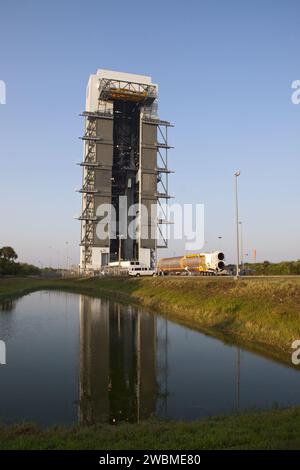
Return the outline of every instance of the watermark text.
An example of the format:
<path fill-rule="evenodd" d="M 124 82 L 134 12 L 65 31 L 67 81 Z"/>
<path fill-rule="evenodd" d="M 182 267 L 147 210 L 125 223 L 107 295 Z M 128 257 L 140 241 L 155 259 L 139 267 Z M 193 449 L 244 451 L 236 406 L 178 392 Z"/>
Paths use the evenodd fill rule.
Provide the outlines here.
<path fill-rule="evenodd" d="M 2 340 L 0 340 L 0 365 L 5 365 L 6 363 L 6 345 L 4 341 Z"/>
<path fill-rule="evenodd" d="M 0 80 L 0 105 L 5 105 L 6 103 L 6 83 L 2 80 Z"/>
<path fill-rule="evenodd" d="M 292 354 L 291 358 L 294 365 L 299 365 L 300 363 L 300 340 L 294 340 L 292 344 L 291 348 L 296 350 L 292 353 Z"/>

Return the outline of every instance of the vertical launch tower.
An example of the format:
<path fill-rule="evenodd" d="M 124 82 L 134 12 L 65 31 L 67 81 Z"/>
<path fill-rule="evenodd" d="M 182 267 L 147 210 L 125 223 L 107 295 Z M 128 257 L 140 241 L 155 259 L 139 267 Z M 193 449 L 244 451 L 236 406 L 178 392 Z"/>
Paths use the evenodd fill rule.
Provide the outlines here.
<path fill-rule="evenodd" d="M 83 169 L 82 194 L 81 237 L 80 268 L 83 273 L 101 269 L 110 262 L 119 260 L 134 261 L 150 266 L 156 262 L 156 248 L 167 248 L 167 201 L 170 197 L 168 191 L 168 148 L 168 128 L 171 124 L 158 118 L 157 109 L 158 86 L 152 82 L 151 77 L 100 69 L 97 73 L 90 76 L 87 88 L 86 101 L 86 108 L 82 115 L 85 120 L 85 132 L 82 138 L 84 142 L 84 153 L 81 165 Z M 156 211 L 159 204 L 161 211 Z M 135 236 L 130 236 L 133 231 Z"/>

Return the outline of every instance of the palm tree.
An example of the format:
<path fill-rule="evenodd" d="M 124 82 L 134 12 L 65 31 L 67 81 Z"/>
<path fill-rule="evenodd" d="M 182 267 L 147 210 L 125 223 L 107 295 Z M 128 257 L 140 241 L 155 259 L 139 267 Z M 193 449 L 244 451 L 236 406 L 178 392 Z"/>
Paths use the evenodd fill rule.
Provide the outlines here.
<path fill-rule="evenodd" d="M 18 257 L 18 256 L 12 247 L 8 246 L 6 246 L 1 248 L 0 249 L 0 258 L 2 258 L 9 261 L 13 261 L 17 259 Z"/>

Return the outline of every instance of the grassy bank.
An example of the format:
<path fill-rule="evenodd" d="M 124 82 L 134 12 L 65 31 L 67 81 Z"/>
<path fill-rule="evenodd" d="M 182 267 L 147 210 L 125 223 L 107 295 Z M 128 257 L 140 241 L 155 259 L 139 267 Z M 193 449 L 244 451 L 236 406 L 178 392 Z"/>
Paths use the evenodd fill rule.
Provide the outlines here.
<path fill-rule="evenodd" d="M 283 410 L 273 410 L 266 412 L 253 412 L 237 415 L 209 418 L 194 423 L 180 422 L 145 422 L 138 425 L 133 424 L 105 425 L 97 425 L 90 427 L 76 427 L 71 429 L 61 428 L 54 428 L 43 432 L 35 426 L 26 424 L 9 427 L 0 427 L 0 449 L 96 449 L 100 450 L 135 449 L 161 450 L 166 449 L 200 449 L 300 449 L 299 429 L 300 425 L 300 407 Z"/>
<path fill-rule="evenodd" d="M 148 308 L 160 311 L 172 319 L 237 341 L 244 341 L 273 352 L 290 362 L 291 348 L 292 341 L 300 338 L 300 278 L 280 278 L 243 279 L 236 281 L 230 278 L 207 278 L 158 277 L 154 278 L 133 279 L 121 278 L 53 280 L 41 279 L 0 279 L 0 300 L 14 296 L 23 295 L 34 290 L 46 288 L 64 290 L 97 296 L 104 295 L 120 300 L 135 302 Z"/>

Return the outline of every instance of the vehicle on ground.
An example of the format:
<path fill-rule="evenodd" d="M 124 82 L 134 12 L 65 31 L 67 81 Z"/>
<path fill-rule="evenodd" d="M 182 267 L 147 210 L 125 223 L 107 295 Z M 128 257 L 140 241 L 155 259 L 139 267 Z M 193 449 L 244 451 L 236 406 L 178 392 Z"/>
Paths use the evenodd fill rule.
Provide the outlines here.
<path fill-rule="evenodd" d="M 225 266 L 224 260 L 225 258 L 224 253 L 217 251 L 210 253 L 201 253 L 187 254 L 183 256 L 168 258 L 163 258 L 157 261 L 157 274 L 168 275 L 168 274 L 179 275 L 198 275 L 209 276 L 219 274 L 224 270 Z"/>
<path fill-rule="evenodd" d="M 144 276 L 154 276 L 156 275 L 156 271 L 153 269 L 148 267 L 136 266 L 131 266 L 128 270 L 128 275 L 131 276 L 137 277 Z"/>

